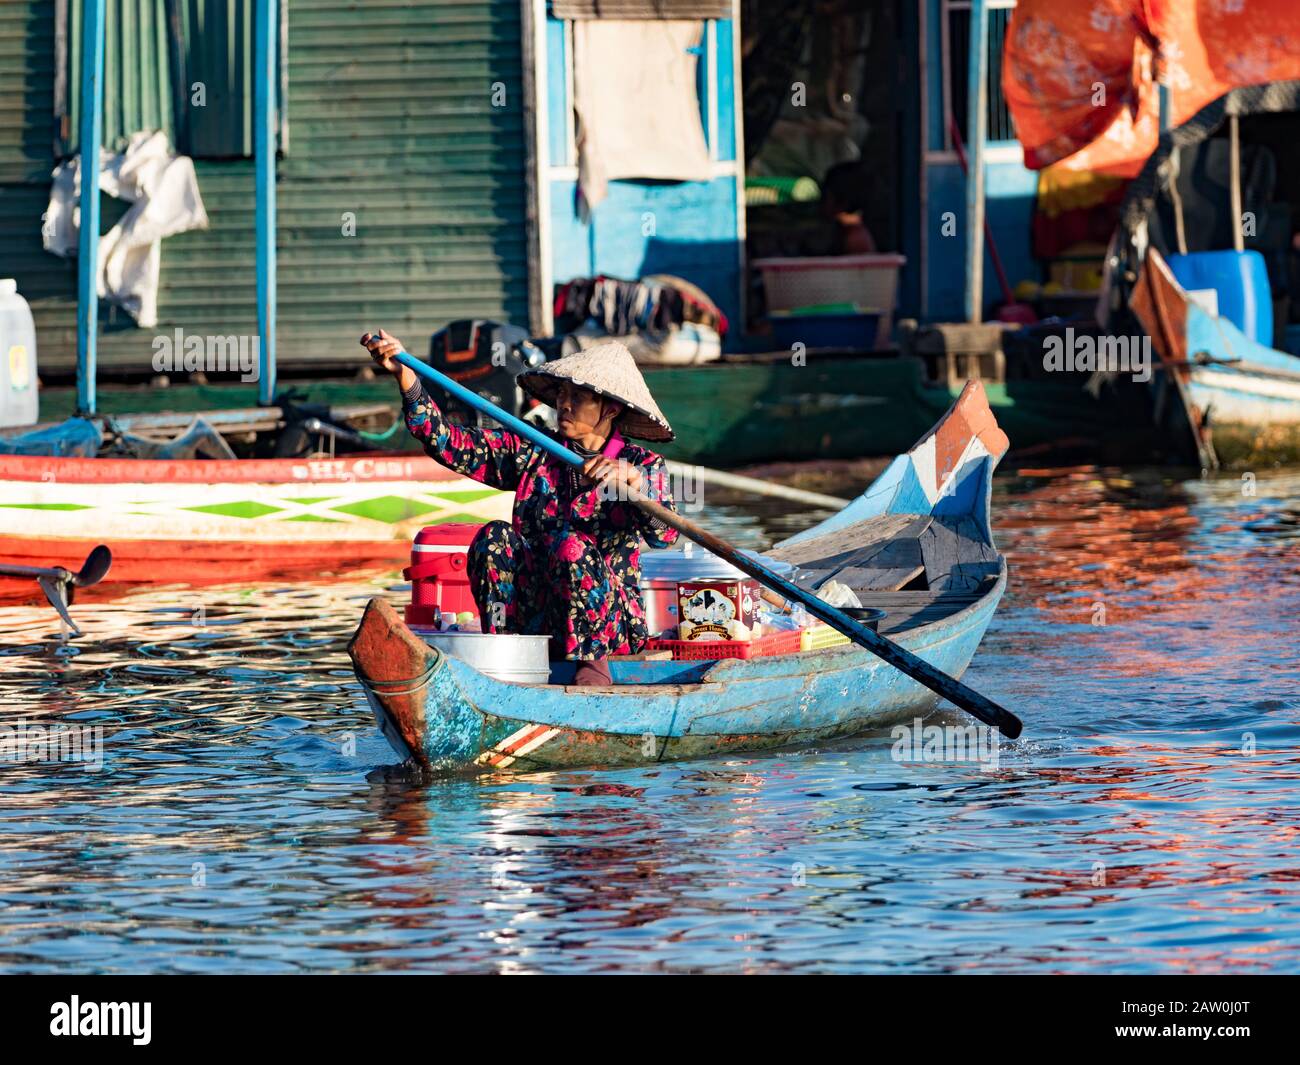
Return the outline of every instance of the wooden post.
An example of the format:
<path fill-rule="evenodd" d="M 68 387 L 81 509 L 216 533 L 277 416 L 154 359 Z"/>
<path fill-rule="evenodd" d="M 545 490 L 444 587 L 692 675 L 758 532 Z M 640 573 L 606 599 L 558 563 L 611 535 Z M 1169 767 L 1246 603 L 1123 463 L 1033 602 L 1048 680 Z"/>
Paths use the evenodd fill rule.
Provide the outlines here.
<path fill-rule="evenodd" d="M 986 133 L 988 44 L 988 13 L 987 0 L 972 0 L 971 5 L 967 136 L 970 165 L 966 189 L 966 320 L 973 324 L 981 322 L 983 301 L 983 235 L 985 211 L 984 156 Z"/>
<path fill-rule="evenodd" d="M 82 16 L 81 108 L 79 145 L 81 182 L 79 235 L 77 341 L 78 349 L 78 413 L 91 416 L 96 410 L 98 287 L 98 262 L 100 211 L 99 159 L 102 135 L 105 0 L 85 0 Z"/>
<path fill-rule="evenodd" d="M 276 0 L 256 0 L 255 13 L 254 110 L 256 267 L 257 309 L 260 344 L 260 367 L 259 401 L 263 406 L 272 404 L 276 386 L 275 321 L 276 317 L 276 100 L 278 83 L 276 72 L 276 41 L 278 17 Z"/>
<path fill-rule="evenodd" d="M 1240 252 L 1244 251 L 1244 243 L 1241 190 L 1239 125 L 1238 116 L 1234 114 L 1229 118 L 1230 138 L 1230 188 L 1232 219 L 1233 241 L 1235 251 Z"/>
<path fill-rule="evenodd" d="M 1179 254 L 1187 255 L 1188 249 L 1186 236 L 1183 205 L 1178 187 L 1181 161 L 1179 147 L 1171 142 L 1167 170 L 1169 184 L 1168 189 L 1175 216 L 1175 238 Z M 1161 136 L 1170 131 L 1172 119 L 1171 100 L 1167 85 L 1161 80 L 1158 87 L 1159 117 L 1159 128 Z"/>

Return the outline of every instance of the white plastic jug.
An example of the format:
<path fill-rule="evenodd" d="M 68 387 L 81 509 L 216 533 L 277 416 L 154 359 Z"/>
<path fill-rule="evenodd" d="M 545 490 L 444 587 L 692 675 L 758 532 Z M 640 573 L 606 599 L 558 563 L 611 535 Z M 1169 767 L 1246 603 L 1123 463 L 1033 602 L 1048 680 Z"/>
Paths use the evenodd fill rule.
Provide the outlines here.
<path fill-rule="evenodd" d="M 27 302 L 17 291 L 17 282 L 12 279 L 0 279 L 0 427 L 28 426 L 36 423 L 38 419 L 36 340 L 33 318 Z"/>

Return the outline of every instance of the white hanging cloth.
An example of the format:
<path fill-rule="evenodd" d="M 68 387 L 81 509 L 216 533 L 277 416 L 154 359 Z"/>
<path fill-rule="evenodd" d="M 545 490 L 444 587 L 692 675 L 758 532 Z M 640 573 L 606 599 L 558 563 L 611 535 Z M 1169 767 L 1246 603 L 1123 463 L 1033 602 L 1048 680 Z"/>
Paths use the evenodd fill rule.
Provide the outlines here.
<path fill-rule="evenodd" d="M 574 21 L 574 86 L 580 190 L 589 210 L 605 199 L 609 180 L 638 178 L 705 181 L 711 178 L 710 158 L 702 126 L 696 80 L 697 57 L 689 50 L 700 45 L 704 23 L 694 20 L 629 20 L 593 19 Z"/>
<path fill-rule="evenodd" d="M 165 132 L 133 133 L 123 154 L 100 150 L 100 187 L 103 192 L 133 204 L 123 217 L 99 242 L 98 296 L 123 307 L 142 328 L 157 325 L 157 297 L 160 269 L 160 243 L 163 238 L 189 230 L 208 227 L 209 222 L 199 190 L 192 159 L 172 154 Z M 53 172 L 50 200 L 43 220 L 42 233 L 45 250 L 65 258 L 77 255 L 79 234 L 80 155 L 60 164 Z"/>

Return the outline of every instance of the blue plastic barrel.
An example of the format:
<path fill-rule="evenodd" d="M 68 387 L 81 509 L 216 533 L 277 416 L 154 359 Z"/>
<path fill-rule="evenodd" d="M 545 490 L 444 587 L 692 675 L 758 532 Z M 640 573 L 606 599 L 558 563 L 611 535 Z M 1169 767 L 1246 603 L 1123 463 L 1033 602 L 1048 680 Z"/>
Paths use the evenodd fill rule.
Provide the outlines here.
<path fill-rule="evenodd" d="M 1217 296 L 1218 314 L 1232 323 L 1251 339 L 1269 346 L 1273 345 L 1273 312 L 1270 286 L 1264 257 L 1257 251 L 1214 250 L 1170 255 L 1167 262 L 1179 283 L 1186 291 L 1213 290 Z"/>

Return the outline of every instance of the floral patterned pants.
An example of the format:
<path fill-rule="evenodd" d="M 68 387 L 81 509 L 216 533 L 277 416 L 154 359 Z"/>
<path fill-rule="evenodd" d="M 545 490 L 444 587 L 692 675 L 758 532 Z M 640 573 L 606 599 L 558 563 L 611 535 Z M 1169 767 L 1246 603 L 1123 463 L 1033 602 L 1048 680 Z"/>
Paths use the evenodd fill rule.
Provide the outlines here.
<path fill-rule="evenodd" d="M 484 631 L 550 635 L 553 654 L 572 660 L 590 660 L 629 652 L 628 628 L 620 594 L 622 582 L 615 578 L 591 535 L 570 531 L 544 537 L 542 544 L 528 544 L 509 523 L 500 520 L 487 523 L 476 535 L 467 552 L 467 570 Z"/>

